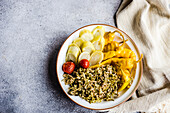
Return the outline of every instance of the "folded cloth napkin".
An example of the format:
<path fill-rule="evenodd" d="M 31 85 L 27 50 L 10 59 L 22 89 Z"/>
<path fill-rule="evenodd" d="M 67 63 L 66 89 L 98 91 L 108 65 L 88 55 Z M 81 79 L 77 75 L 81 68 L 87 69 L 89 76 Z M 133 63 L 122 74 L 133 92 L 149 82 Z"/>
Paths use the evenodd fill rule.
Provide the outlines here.
<path fill-rule="evenodd" d="M 157 110 L 152 108 L 165 100 L 170 99 L 170 43 L 170 0 L 123 0 L 123 1 L 116 15 L 116 21 L 117 27 L 126 32 L 134 41 L 137 45 L 139 49 L 144 56 L 143 60 L 144 64 L 144 70 L 142 79 L 140 84 L 136 92 L 136 96 L 134 94 L 132 100 L 126 102 L 117 107 L 109 111 L 112 112 L 121 112 L 146 111 Z"/>

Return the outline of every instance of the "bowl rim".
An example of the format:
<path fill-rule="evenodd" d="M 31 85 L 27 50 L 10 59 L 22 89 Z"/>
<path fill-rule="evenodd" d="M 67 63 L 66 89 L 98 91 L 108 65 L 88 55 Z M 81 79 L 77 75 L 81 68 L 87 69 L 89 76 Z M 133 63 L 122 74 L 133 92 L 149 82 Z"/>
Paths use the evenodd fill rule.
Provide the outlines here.
<path fill-rule="evenodd" d="M 57 69 L 58 57 L 60 53 L 61 48 L 62 48 L 65 43 L 70 37 L 71 35 L 72 37 L 72 33 L 73 34 L 79 30 L 89 26 L 99 25 L 100 27 L 100 25 L 104 26 L 108 26 L 116 29 L 124 33 L 129 38 L 127 39 L 131 39 L 130 40 L 134 46 L 138 54 L 140 55 L 140 52 L 134 41 L 123 31 L 118 28 L 115 27 L 111 25 L 105 24 L 88 24 L 90 25 L 86 25 L 84 26 L 79 28 L 70 34 L 64 42 L 60 48 L 60 49 L 57 56 L 56 65 L 56 70 L 57 78 L 61 88 L 62 88 L 63 91 L 67 96 L 68 97 L 75 103 L 82 107 L 93 110 L 106 110 L 111 109 L 118 106 L 126 101 L 132 96 L 139 86 L 141 79 L 143 75 L 143 63 L 142 59 L 139 63 L 141 64 L 139 64 L 141 68 L 140 70 L 140 74 L 141 74 L 139 77 L 139 81 L 137 85 L 136 84 L 136 88 L 131 92 L 131 95 L 130 95 L 122 102 L 114 106 L 108 108 L 100 109 L 96 109 L 87 107 L 80 104 L 76 102 L 72 99 L 69 97 L 69 96 L 64 90 L 59 80 Z"/>

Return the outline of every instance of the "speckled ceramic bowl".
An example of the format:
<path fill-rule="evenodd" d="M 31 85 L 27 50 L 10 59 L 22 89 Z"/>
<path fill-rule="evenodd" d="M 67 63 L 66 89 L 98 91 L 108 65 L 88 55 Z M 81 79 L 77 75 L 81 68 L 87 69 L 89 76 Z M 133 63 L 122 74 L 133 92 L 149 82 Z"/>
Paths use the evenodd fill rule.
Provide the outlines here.
<path fill-rule="evenodd" d="M 106 32 L 110 31 L 119 30 L 124 35 L 125 39 L 128 39 L 125 46 L 127 48 L 129 48 L 135 52 L 137 59 L 139 59 L 140 55 L 139 51 L 136 45 L 132 39 L 125 33 L 117 28 L 113 26 L 104 24 L 91 24 L 93 25 L 88 25 L 80 28 L 73 32 L 66 40 L 63 44 L 59 51 L 58 56 L 56 63 L 56 71 L 59 83 L 61 86 L 61 87 L 67 96 L 73 101 L 79 105 L 86 108 L 94 110 L 103 110 L 110 109 L 119 105 L 129 99 L 133 93 L 134 93 L 138 86 L 140 82 L 140 78 L 141 80 L 143 70 L 142 61 L 141 61 L 138 63 L 137 64 L 135 72 L 133 73 L 135 77 L 134 76 L 134 80 L 130 88 L 125 90 L 120 93 L 120 96 L 113 101 L 104 101 L 100 103 L 93 103 L 91 104 L 78 96 L 72 96 L 67 93 L 68 91 L 69 86 L 67 85 L 65 85 L 64 81 L 61 80 L 65 79 L 63 77 L 64 72 L 62 70 L 62 66 L 65 62 L 65 58 L 68 47 L 72 42 L 75 38 L 79 37 L 79 32 L 83 29 L 88 29 L 91 31 L 97 26 L 102 26 L 104 27 Z M 120 39 L 118 35 L 117 38 L 113 39 L 119 41 Z"/>

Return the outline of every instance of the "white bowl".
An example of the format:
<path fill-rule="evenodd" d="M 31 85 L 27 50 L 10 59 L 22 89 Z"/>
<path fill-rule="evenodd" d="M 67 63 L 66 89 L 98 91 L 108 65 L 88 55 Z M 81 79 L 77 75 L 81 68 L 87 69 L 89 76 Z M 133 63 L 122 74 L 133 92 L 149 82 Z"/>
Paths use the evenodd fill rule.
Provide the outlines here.
<path fill-rule="evenodd" d="M 56 65 L 56 70 L 59 83 L 61 86 L 61 87 L 67 96 L 73 101 L 79 105 L 86 108 L 96 110 L 103 110 L 110 109 L 119 105 L 124 102 L 130 98 L 137 88 L 139 84 L 140 80 L 142 76 L 143 68 L 142 61 L 140 61 L 137 65 L 136 71 L 134 73 L 135 76 L 132 84 L 130 88 L 121 93 L 120 97 L 117 98 L 113 101 L 104 101 L 100 103 L 90 103 L 83 99 L 78 96 L 72 96 L 67 93 L 68 91 L 69 85 L 65 85 L 64 81 L 61 81 L 65 78 L 63 76 L 64 72 L 62 70 L 62 66 L 65 62 L 65 58 L 68 47 L 72 42 L 75 38 L 79 37 L 79 32 L 84 29 L 87 29 L 91 31 L 96 27 L 98 26 L 102 26 L 104 27 L 106 32 L 111 31 L 119 30 L 124 35 L 125 39 L 127 39 L 129 40 L 125 43 L 127 44 L 126 47 L 128 48 L 130 47 L 135 53 L 138 60 L 140 56 L 140 55 L 139 51 L 137 47 L 131 38 L 125 33 L 117 28 L 114 27 L 110 25 L 102 24 L 91 24 L 93 25 L 88 25 L 80 28 L 72 33 L 66 40 L 63 44 L 58 54 Z M 121 40 L 118 38 L 116 38 L 116 40 Z"/>

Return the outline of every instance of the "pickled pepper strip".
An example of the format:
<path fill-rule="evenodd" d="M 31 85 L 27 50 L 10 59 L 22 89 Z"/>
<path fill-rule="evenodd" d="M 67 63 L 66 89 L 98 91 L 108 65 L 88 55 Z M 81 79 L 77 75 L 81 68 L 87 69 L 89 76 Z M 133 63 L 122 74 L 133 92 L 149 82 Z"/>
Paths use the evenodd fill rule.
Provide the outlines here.
<path fill-rule="evenodd" d="M 92 66 L 89 67 L 92 68 L 96 68 L 106 64 L 111 64 L 112 62 L 115 63 L 121 64 L 123 68 L 124 67 L 126 69 L 132 69 L 135 63 L 137 63 L 142 60 L 143 54 L 141 54 L 141 56 L 139 60 L 137 61 L 135 61 L 131 58 L 111 58 L 102 62 L 99 64 Z"/>

